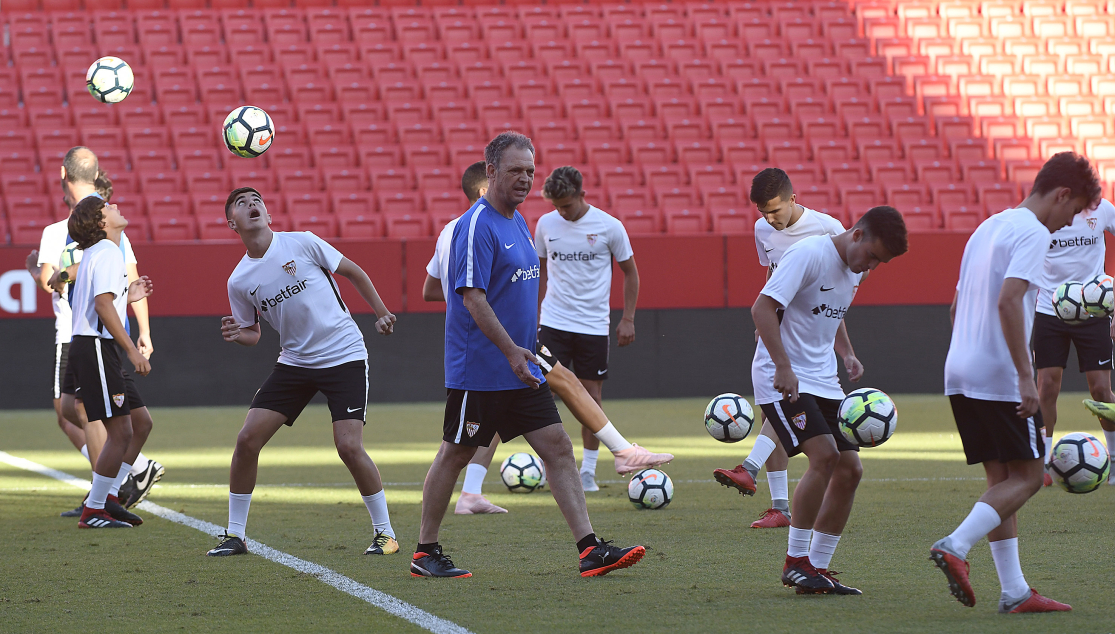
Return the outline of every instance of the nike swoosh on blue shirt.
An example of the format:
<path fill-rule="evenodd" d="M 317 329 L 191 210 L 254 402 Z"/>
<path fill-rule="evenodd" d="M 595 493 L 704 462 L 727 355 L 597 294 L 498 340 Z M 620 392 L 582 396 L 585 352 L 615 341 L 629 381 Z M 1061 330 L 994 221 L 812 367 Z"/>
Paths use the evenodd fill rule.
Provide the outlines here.
<path fill-rule="evenodd" d="M 512 244 L 505 244 L 504 247 L 505 249 L 509 249 L 514 246 L 515 243 L 510 243 Z"/>

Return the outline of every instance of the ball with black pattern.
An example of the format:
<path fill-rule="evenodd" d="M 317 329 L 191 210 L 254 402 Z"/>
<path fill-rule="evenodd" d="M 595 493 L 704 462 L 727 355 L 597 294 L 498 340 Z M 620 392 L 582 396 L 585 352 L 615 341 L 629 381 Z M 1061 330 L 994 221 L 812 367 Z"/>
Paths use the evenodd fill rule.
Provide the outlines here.
<path fill-rule="evenodd" d="M 704 422 L 706 430 L 714 439 L 726 443 L 735 443 L 747 437 L 752 429 L 754 422 L 754 412 L 749 402 L 743 397 L 734 393 L 724 393 L 713 398 L 708 404 L 704 413 Z"/>
<path fill-rule="evenodd" d="M 529 453 L 523 452 L 513 454 L 504 460 L 500 468 L 500 477 L 511 493 L 529 493 L 542 488 L 546 486 L 546 480 L 544 463 L 537 457 Z"/>
<path fill-rule="evenodd" d="M 1052 450 L 1049 465 L 1054 479 L 1060 487 L 1071 493 L 1078 494 L 1088 493 L 1096 490 L 1108 479 L 1111 467 L 1108 453 L 1102 442 L 1089 433 L 1076 432 L 1065 435 L 1057 442 Z"/>
<path fill-rule="evenodd" d="M 229 113 L 224 122 L 222 132 L 223 141 L 230 152 L 238 156 L 246 158 L 252 158 L 260 156 L 272 145 L 274 138 L 274 125 L 270 117 L 263 109 L 253 106 L 241 106 Z"/>
<path fill-rule="evenodd" d="M 110 56 L 106 56 L 95 61 L 88 69 L 86 79 L 86 87 L 91 96 L 103 103 L 118 103 L 124 100 L 132 91 L 134 87 L 134 74 L 130 66 L 122 59 Z"/>
<path fill-rule="evenodd" d="M 667 474 L 659 469 L 649 468 L 636 473 L 632 478 L 628 487 L 629 499 L 637 509 L 647 509 L 651 510 L 663 508 L 669 504 L 673 497 L 673 483 Z"/>

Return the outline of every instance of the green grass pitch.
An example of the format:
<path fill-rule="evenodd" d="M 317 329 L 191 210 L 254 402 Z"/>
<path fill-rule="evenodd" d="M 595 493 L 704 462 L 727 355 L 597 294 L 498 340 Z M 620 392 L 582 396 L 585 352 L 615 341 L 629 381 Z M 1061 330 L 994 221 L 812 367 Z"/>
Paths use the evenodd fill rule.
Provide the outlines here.
<path fill-rule="evenodd" d="M 779 583 L 787 530 L 753 530 L 747 527 L 768 505 L 765 483 L 754 498 L 744 498 L 712 481 L 711 469 L 738 465 L 749 450 L 754 436 L 734 445 L 715 442 L 702 428 L 703 399 L 604 401 L 610 417 L 628 438 L 654 450 L 671 450 L 678 458 L 664 469 L 675 481 L 675 500 L 661 511 L 638 511 L 626 500 L 626 489 L 604 450 L 597 474 L 607 487 L 587 496 L 594 527 L 603 538 L 647 545 L 647 557 L 635 567 L 595 579 L 579 578 L 573 541 L 549 493 L 509 494 L 491 469 L 484 492 L 509 515 L 446 517 L 440 539 L 457 563 L 475 573 L 471 580 L 412 579 L 406 568 L 417 538 L 421 483 L 440 438 L 441 403 L 370 406 L 364 444 L 381 469 L 402 553 L 387 557 L 363 557 L 372 535 L 369 517 L 345 469 L 334 452 L 326 409 L 315 405 L 264 449 L 248 527 L 249 536 L 280 550 L 325 566 L 476 632 L 965 632 L 1112 632 L 1110 583 L 1115 577 L 1114 486 L 1081 497 L 1045 488 L 1020 513 L 1022 562 L 1030 585 L 1075 607 L 1069 614 L 998 616 L 998 582 L 986 541 L 975 546 L 970 557 L 978 606 L 965 609 L 948 594 L 943 575 L 928 561 L 928 547 L 962 520 L 983 489 L 982 469 L 965 465 L 946 399 L 939 396 L 900 396 L 898 432 L 886 445 L 862 452 L 866 472 L 852 517 L 832 564 L 844 581 L 865 591 L 862 597 L 798 597 Z M 79 489 L 0 463 L 0 631 L 75 631 L 90 627 L 126 631 L 266 632 L 272 631 L 407 632 L 419 629 L 305 575 L 254 556 L 215 560 L 202 556 L 216 542 L 200 532 L 148 515 L 143 526 L 128 531 L 83 531 L 57 514 L 81 501 Z M 166 465 L 167 475 L 150 496 L 158 504 L 223 526 L 227 519 L 227 467 L 244 408 L 153 409 L 156 427 L 144 452 Z M 56 428 L 52 411 L 0 412 L 0 450 L 88 479 L 88 467 Z M 1059 432 L 1100 431 L 1074 394 L 1062 397 Z M 529 450 L 521 438 L 501 448 L 495 464 L 514 451 Z M 576 421 L 563 409 L 567 431 L 578 440 Z M 801 475 L 804 458 L 791 460 L 791 479 Z"/>

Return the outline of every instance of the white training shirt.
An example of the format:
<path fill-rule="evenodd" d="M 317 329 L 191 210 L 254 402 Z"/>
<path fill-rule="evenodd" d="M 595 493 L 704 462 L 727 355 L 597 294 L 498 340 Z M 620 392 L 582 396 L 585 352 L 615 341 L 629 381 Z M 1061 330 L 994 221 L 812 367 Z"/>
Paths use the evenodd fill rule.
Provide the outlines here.
<path fill-rule="evenodd" d="M 243 329 L 258 322 L 260 316 L 279 333 L 281 349 L 278 362 L 286 365 L 309 368 L 326 368 L 357 360 L 364 361 L 368 356 L 361 332 L 342 301 L 333 274 L 344 257 L 339 251 L 311 232 L 275 232 L 271 243 L 262 258 L 254 259 L 245 254 L 228 280 L 228 294 L 233 317 Z"/>
<path fill-rule="evenodd" d="M 1037 298 L 1037 313 L 1055 316 L 1052 302 L 1055 289 L 1066 281 L 1078 281 L 1084 283 L 1104 272 L 1106 252 L 1105 248 L 1104 231 L 1115 234 L 1115 208 L 1109 200 L 1103 199 L 1097 209 L 1080 213 L 1074 216 L 1072 224 L 1053 233 L 1045 262 Z"/>
<path fill-rule="evenodd" d="M 834 344 L 838 328 L 855 295 L 863 275 L 853 272 L 840 256 L 829 235 L 805 237 L 785 251 L 777 267 L 761 292 L 784 306 L 780 329 L 782 343 L 799 383 L 799 392 L 827 399 L 840 400 L 845 396 L 839 382 Z M 783 396 L 773 388 L 774 366 L 772 361 L 754 382 L 756 404 L 768 404 L 782 400 Z"/>
<path fill-rule="evenodd" d="M 818 235 L 837 235 L 844 232 L 845 228 L 839 220 L 826 214 L 803 207 L 803 212 L 796 222 L 780 231 L 775 229 L 762 217 L 756 221 L 754 231 L 757 251 L 760 264 L 768 267 L 772 270 L 777 267 L 782 255 L 791 246 L 803 238 Z"/>
<path fill-rule="evenodd" d="M 1015 403 L 1020 402 L 1017 373 L 1002 330 L 998 307 L 1000 291 L 1006 278 L 1015 278 L 1029 282 L 1029 289 L 1024 297 L 1024 332 L 1029 339 L 1035 313 L 1030 309 L 1034 304 L 1051 238 L 1050 232 L 1028 208 L 1015 208 L 998 213 L 983 221 L 969 239 L 964 250 L 957 289 L 955 317 L 945 368 L 945 395 L 961 394 L 974 399 Z"/>
<path fill-rule="evenodd" d="M 453 231 L 460 217 L 453 219 L 444 227 L 437 240 L 434 254 L 426 268 L 427 273 L 432 277 L 440 281 L 443 292 L 443 297 L 448 302 L 450 281 L 449 267 L 450 251 L 452 244 Z"/>
<path fill-rule="evenodd" d="M 624 262 L 634 256 L 627 232 L 619 220 L 590 204 L 588 211 L 575 222 L 567 221 L 555 210 L 543 215 L 536 224 L 535 245 L 539 258 L 547 261 L 547 286 L 541 309 L 540 325 L 567 332 L 591 335 L 608 335 L 610 327 L 610 298 L 613 256 L 617 262 Z"/>
<path fill-rule="evenodd" d="M 81 274 L 75 279 L 72 297 L 72 332 L 74 336 L 92 336 L 113 340 L 113 336 L 103 324 L 95 308 L 95 297 L 107 293 L 113 293 L 113 303 L 122 327 L 126 318 L 128 287 L 128 277 L 123 254 L 118 245 L 107 238 L 101 240 L 84 252 L 83 263 L 80 269 Z"/>

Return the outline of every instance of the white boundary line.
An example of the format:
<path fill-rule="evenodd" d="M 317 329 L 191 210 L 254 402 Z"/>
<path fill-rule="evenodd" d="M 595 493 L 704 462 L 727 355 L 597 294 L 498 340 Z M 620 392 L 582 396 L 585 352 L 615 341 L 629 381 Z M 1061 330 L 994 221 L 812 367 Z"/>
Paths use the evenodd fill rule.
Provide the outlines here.
<path fill-rule="evenodd" d="M 298 558 L 254 540 L 248 539 L 249 551 L 266 559 L 303 573 L 311 574 L 324 583 L 435 634 L 472 634 L 469 630 L 452 622 L 435 616 L 415 606 L 356 581 L 321 565 Z M 84 490 L 89 490 L 92 483 L 61 471 L 0 451 L 0 461 L 12 466 L 46 476 Z M 147 501 L 137 507 L 142 510 L 162 518 L 200 531 L 215 537 L 225 531 L 223 527 L 182 514 Z"/>

